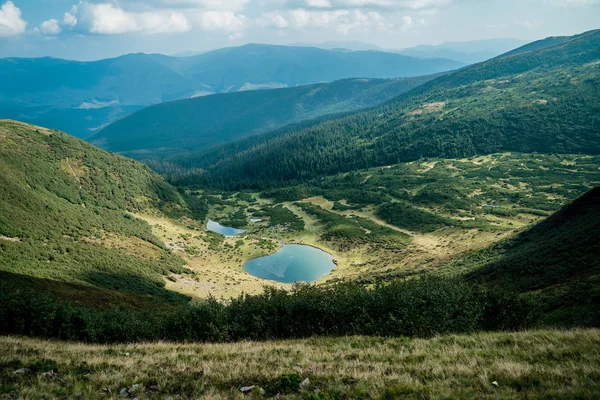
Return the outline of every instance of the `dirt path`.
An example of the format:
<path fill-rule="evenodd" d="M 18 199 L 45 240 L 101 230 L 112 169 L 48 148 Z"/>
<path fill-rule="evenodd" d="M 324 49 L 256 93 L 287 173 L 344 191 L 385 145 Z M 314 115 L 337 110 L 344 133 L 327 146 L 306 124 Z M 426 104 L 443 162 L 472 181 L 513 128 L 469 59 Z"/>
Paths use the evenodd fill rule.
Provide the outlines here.
<path fill-rule="evenodd" d="M 66 163 L 69 168 L 70 171 L 74 178 L 78 181 L 79 185 L 79 190 L 83 189 L 82 188 L 81 181 L 80 179 L 75 172 L 72 167 L 69 161 L 69 158 L 66 158 Z"/>
<path fill-rule="evenodd" d="M 13 238 L 1 235 L 0 236 L 0 240 L 8 241 L 13 242 L 19 242 L 21 241 L 20 238 Z"/>

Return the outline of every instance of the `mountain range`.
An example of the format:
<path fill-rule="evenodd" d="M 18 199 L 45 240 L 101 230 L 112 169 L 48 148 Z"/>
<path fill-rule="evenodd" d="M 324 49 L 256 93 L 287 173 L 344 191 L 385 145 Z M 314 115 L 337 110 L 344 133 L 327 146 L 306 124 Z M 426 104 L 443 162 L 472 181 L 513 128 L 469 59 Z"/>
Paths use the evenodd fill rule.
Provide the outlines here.
<path fill-rule="evenodd" d="M 180 161 L 182 166 L 200 168 L 205 171 L 195 177 L 200 181 L 225 182 L 229 185 L 243 181 L 256 185 L 312 179 L 325 174 L 332 174 L 370 167 L 388 165 L 425 157 L 459 157 L 503 151 L 540 152 L 562 152 L 598 154 L 600 139 L 598 84 L 600 77 L 600 31 L 592 31 L 557 42 L 553 39 L 544 40 L 511 54 L 468 67 L 436 79 L 372 109 L 304 128 L 295 128 L 249 138 Z M 195 181 L 188 174 L 187 182 Z"/>
<path fill-rule="evenodd" d="M 471 64 L 484 61 L 508 52 L 515 49 L 523 46 L 529 42 L 524 40 L 505 38 L 498 38 L 496 39 L 490 39 L 470 41 L 452 42 L 445 42 L 438 45 L 422 45 L 401 49 L 385 49 L 375 44 L 357 41 L 331 41 L 319 43 L 298 43 L 292 44 L 292 46 L 315 47 L 330 50 L 365 51 L 383 51 L 394 52 L 405 55 L 423 59 L 434 58 L 440 58 L 449 59 L 467 64 Z"/>
<path fill-rule="evenodd" d="M 378 79 L 347 79 L 331 83 L 258 91 L 249 91 L 221 94 L 163 103 L 143 109 L 119 120 L 89 137 L 88 141 L 105 149 L 142 160 L 157 160 L 177 158 L 181 155 L 278 129 L 284 126 L 329 115 L 345 113 L 374 106 L 410 90 L 430 80 L 435 79 L 438 75 L 388 80 Z"/>
<path fill-rule="evenodd" d="M 421 58 L 447 58 L 468 64 L 472 64 L 485 61 L 526 45 L 527 41 L 515 39 L 489 39 L 487 40 L 482 40 L 462 42 L 446 42 L 439 45 L 422 45 L 400 50 L 398 52 L 405 55 Z"/>
<path fill-rule="evenodd" d="M 465 64 L 452 60 L 438 59 L 424 60 L 398 54 L 382 52 L 346 52 L 309 48 L 250 44 L 245 46 L 221 49 L 190 57 L 172 57 L 155 54 L 131 54 L 116 58 L 91 62 L 80 62 L 49 58 L 28 59 L 10 58 L 0 60 L 0 118 L 14 118 L 67 131 L 79 137 L 87 137 L 100 128 L 136 110 L 162 102 L 211 94 L 249 90 L 297 86 L 350 78 L 393 78 L 432 74 L 459 68 Z"/>

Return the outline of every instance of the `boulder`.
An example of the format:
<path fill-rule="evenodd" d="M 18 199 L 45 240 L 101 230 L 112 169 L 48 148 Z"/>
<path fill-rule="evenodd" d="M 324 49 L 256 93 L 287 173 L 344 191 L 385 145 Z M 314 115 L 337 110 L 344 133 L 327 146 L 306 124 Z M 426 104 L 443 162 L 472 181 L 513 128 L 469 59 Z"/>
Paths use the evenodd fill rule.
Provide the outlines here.
<path fill-rule="evenodd" d="M 245 394 L 251 392 L 255 387 L 255 385 L 251 385 L 253 386 L 244 386 L 240 388 L 240 391 Z"/>
<path fill-rule="evenodd" d="M 14 374 L 21 375 L 25 375 L 31 373 L 31 370 L 27 368 L 22 368 L 15 371 L 14 370 Z"/>
<path fill-rule="evenodd" d="M 306 389 L 310 385 L 310 381 L 309 378 L 305 378 L 300 384 L 299 387 L 301 389 Z"/>

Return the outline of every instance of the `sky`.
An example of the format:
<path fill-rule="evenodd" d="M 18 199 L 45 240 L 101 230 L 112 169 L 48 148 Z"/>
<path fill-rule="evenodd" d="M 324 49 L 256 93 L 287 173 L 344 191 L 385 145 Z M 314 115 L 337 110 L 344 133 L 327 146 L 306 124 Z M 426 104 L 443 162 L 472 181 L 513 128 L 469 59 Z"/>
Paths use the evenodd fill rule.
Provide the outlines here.
<path fill-rule="evenodd" d="M 80 60 L 94 60 L 137 52 L 172 54 L 201 51 L 250 43 L 282 44 L 333 41 L 364 41 L 388 49 L 400 49 L 422 44 L 437 44 L 447 41 L 464 41 L 495 38 L 514 38 L 532 41 L 550 36 L 571 35 L 600 27 L 600 0 L 222 0 L 0 0 L 0 57 L 37 57 L 48 56 Z"/>

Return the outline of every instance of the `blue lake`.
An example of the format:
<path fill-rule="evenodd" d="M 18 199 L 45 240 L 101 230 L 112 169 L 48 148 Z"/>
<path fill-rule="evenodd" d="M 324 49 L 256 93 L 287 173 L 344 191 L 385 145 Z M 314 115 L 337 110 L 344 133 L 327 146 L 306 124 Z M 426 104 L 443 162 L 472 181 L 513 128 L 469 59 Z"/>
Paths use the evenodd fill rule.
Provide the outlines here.
<path fill-rule="evenodd" d="M 265 279 L 284 283 L 305 282 L 313 282 L 318 280 L 330 273 L 335 267 L 334 258 L 333 256 L 319 249 L 310 246 L 290 244 L 283 247 L 273 255 L 263 257 L 251 260 L 246 263 L 244 267 L 245 271 L 254 276 Z"/>
<path fill-rule="evenodd" d="M 207 224 L 207 230 L 226 236 L 235 236 L 246 232 L 245 230 L 228 227 L 220 225 L 219 223 L 211 220 L 209 220 Z"/>

